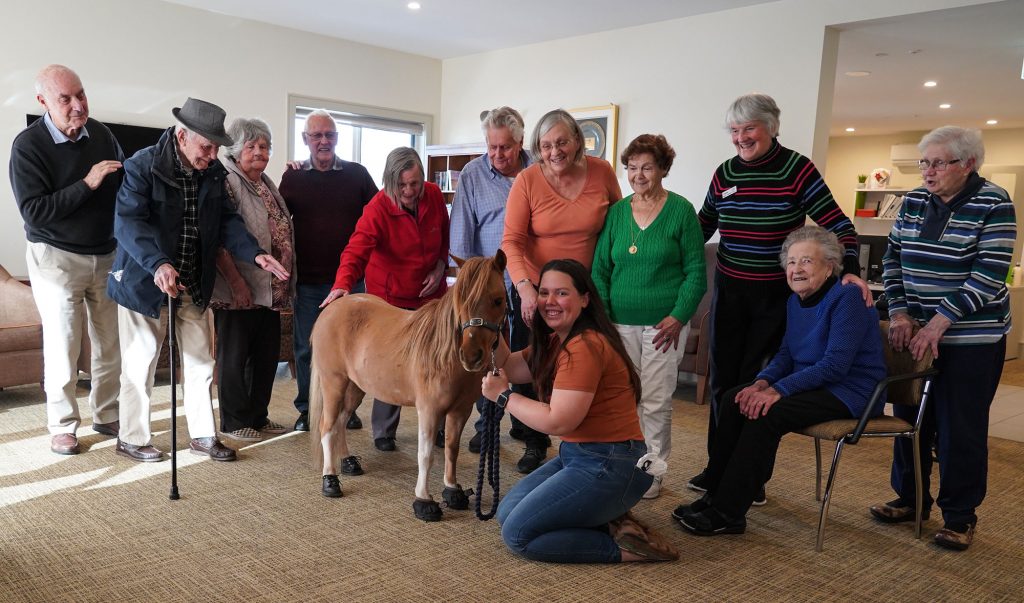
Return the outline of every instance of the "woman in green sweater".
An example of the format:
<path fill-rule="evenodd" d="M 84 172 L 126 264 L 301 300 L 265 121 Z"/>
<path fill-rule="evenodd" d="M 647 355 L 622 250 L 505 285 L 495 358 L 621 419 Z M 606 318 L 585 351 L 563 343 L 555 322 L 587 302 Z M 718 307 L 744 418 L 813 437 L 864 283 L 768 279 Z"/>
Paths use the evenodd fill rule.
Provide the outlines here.
<path fill-rule="evenodd" d="M 633 193 L 610 208 L 595 251 L 592 272 L 599 293 L 621 335 L 627 350 L 641 376 L 642 392 L 638 412 L 643 433 L 651 452 L 666 463 L 671 449 L 672 395 L 675 389 L 681 337 L 685 342 L 687 325 L 706 290 L 704 241 L 694 208 L 685 198 L 664 189 L 662 183 L 676 154 L 663 135 L 642 134 L 632 141 L 621 155 Z M 659 475 L 643 498 L 656 498 L 660 493 L 662 480 Z"/>

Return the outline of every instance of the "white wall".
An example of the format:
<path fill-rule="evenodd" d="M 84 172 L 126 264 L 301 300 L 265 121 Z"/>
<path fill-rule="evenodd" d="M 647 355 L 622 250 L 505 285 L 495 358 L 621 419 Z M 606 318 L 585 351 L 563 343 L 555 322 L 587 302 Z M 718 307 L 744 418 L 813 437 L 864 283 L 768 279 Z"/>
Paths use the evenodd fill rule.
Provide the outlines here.
<path fill-rule="evenodd" d="M 278 181 L 287 153 L 287 97 L 288 93 L 435 115 L 440 113 L 441 61 L 149 0 L 54 0 L 38 4 L 24 0 L 4 2 L 0 27 L 0 159 L 0 263 L 15 275 L 25 275 L 23 223 L 13 198 L 8 177 L 10 143 L 25 124 L 25 113 L 41 113 L 32 88 L 36 72 L 47 63 L 63 63 L 75 69 L 83 80 L 90 102 L 91 116 L 99 120 L 158 127 L 172 125 L 171 109 L 192 96 L 220 104 L 230 119 L 240 116 L 265 118 L 274 133 L 275 153 L 267 173 Z"/>
<path fill-rule="evenodd" d="M 620 152 L 631 139 L 644 132 L 664 133 L 678 153 L 666 185 L 700 207 L 714 167 L 735 153 L 724 130 L 723 117 L 727 106 L 738 96 L 755 90 L 773 95 L 782 109 L 781 143 L 809 155 L 824 169 L 830 115 L 836 36 L 827 33 L 827 26 L 980 3 L 950 0 L 861 0 L 854 2 L 831 0 L 785 0 L 778 2 L 452 59 L 443 62 L 441 138 L 446 144 L 479 140 L 479 111 L 504 104 L 520 109 L 529 129 L 549 109 L 581 107 L 614 103 L 620 105 L 618 138 Z M 619 169 L 624 190 L 629 190 Z"/>

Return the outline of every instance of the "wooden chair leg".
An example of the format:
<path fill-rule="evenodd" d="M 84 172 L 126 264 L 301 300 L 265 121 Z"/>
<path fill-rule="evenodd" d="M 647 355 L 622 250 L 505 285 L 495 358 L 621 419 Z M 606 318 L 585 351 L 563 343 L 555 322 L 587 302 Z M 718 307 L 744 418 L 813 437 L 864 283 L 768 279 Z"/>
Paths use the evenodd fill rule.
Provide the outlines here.
<path fill-rule="evenodd" d="M 698 375 L 696 393 L 696 404 L 702 405 L 706 403 L 708 380 L 707 375 Z"/>
<path fill-rule="evenodd" d="M 844 443 L 844 439 L 840 439 L 837 443 L 821 507 L 818 532 L 815 550 L 820 553 L 823 548 L 824 532 L 835 478 Z"/>

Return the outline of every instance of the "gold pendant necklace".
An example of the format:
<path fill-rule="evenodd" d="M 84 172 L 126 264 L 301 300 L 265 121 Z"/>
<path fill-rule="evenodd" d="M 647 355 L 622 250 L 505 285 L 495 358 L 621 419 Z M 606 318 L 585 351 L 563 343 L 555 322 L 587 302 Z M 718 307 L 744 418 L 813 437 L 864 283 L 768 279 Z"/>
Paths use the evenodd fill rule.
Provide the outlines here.
<path fill-rule="evenodd" d="M 655 201 L 651 208 L 645 216 L 644 220 L 646 224 L 645 226 L 640 226 L 639 222 L 634 218 L 631 223 L 631 242 L 628 248 L 629 254 L 634 255 L 638 253 L 638 248 L 637 243 L 644 232 L 644 228 L 649 227 L 651 223 L 651 218 L 658 206 L 660 201 Z M 635 222 L 638 229 L 634 234 L 632 226 Z"/>

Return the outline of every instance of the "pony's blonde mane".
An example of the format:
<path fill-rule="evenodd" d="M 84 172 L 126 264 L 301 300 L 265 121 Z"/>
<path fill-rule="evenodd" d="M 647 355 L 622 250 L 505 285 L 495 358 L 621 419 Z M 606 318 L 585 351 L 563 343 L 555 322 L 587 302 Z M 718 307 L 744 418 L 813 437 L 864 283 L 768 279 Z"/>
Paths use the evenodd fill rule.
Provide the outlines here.
<path fill-rule="evenodd" d="M 464 300 L 460 306 L 474 303 L 488 293 L 492 258 L 477 257 L 468 259 L 460 269 L 456 284 L 440 298 L 429 302 L 414 312 L 410 327 L 410 341 L 403 351 L 404 360 L 417 368 L 424 382 L 434 382 L 449 377 L 452 370 L 460 370 L 457 335 L 460 326 L 459 317 L 461 307 L 456 306 L 457 300 Z"/>

